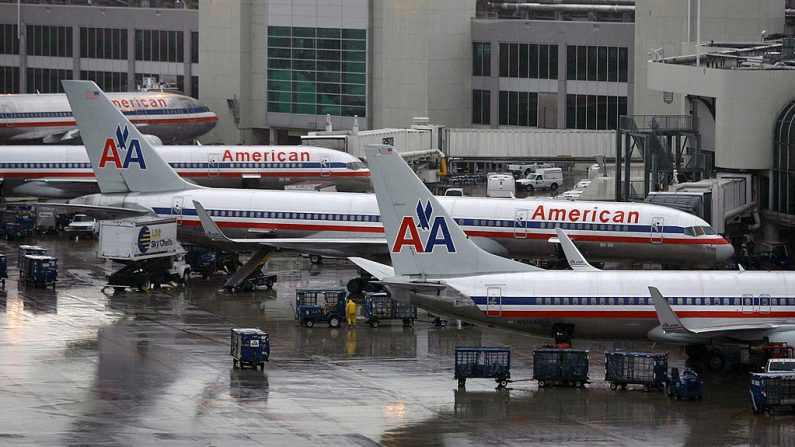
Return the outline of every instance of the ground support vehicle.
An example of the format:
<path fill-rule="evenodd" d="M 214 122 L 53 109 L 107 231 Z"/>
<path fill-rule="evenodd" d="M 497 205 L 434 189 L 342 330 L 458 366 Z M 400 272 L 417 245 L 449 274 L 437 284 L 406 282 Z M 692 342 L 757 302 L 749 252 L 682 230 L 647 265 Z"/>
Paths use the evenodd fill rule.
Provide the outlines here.
<path fill-rule="evenodd" d="M 52 286 L 54 291 L 57 280 L 57 259 L 53 257 L 44 255 L 24 255 L 25 263 L 24 280 L 26 284 L 30 283 L 37 287 L 45 287 Z"/>
<path fill-rule="evenodd" d="M 17 263 L 19 271 L 20 280 L 24 280 L 26 274 L 28 269 L 27 262 L 28 264 L 28 259 L 24 256 L 29 255 L 46 255 L 48 250 L 40 246 L 30 245 L 25 244 L 18 246 L 18 259 Z"/>
<path fill-rule="evenodd" d="M 644 392 L 653 389 L 662 390 L 667 382 L 668 357 L 666 353 L 631 352 L 614 351 L 605 353 L 605 380 L 610 383 L 610 388 L 614 390 L 618 388 L 625 389 L 631 384 L 642 385 Z"/>
<path fill-rule="evenodd" d="M 497 383 L 499 388 L 504 388 L 508 384 L 510 377 L 510 367 L 511 353 L 509 348 L 501 347 L 456 347 L 455 352 L 455 370 L 454 379 L 458 381 L 458 388 L 464 388 L 468 378 L 483 378 L 494 379 Z"/>
<path fill-rule="evenodd" d="M 319 322 L 326 322 L 330 327 L 335 328 L 340 326 L 345 319 L 345 308 L 347 303 L 346 296 L 346 290 L 341 288 L 328 288 L 324 289 L 296 289 L 295 310 L 295 318 L 302 324 L 308 327 L 312 327 Z"/>
<path fill-rule="evenodd" d="M 362 313 L 366 320 L 366 323 L 375 328 L 379 326 L 381 321 L 388 320 L 402 320 L 404 327 L 414 326 L 414 322 L 417 318 L 417 310 L 416 306 L 401 303 L 392 299 L 389 294 L 381 292 L 379 293 L 367 293 L 365 296 Z"/>
<path fill-rule="evenodd" d="M 84 214 L 76 214 L 72 219 L 72 221 L 65 227 L 65 231 L 68 233 L 70 238 L 74 237 L 77 241 L 81 236 L 86 237 L 94 237 L 98 231 L 98 223 L 95 219 Z"/>
<path fill-rule="evenodd" d="M 233 358 L 233 369 L 242 368 L 249 366 L 255 369 L 259 366 L 264 371 L 265 362 L 269 361 L 270 350 L 269 335 L 265 332 L 256 328 L 232 328 L 231 333 L 230 354 Z"/>
<path fill-rule="evenodd" d="M 589 368 L 589 354 L 587 350 L 568 348 L 550 348 L 537 348 L 533 353 L 533 379 L 538 380 L 538 387 L 553 386 L 564 386 L 583 387 L 589 380 L 588 374 Z"/>
<path fill-rule="evenodd" d="M 687 367 L 680 375 L 678 368 L 672 368 L 671 373 L 666 382 L 666 388 L 668 396 L 677 400 L 686 399 L 691 399 L 702 400 L 704 393 L 704 384 L 696 373 Z"/>
<path fill-rule="evenodd" d="M 795 411 L 795 374 L 791 373 L 769 372 L 764 373 L 751 373 L 750 395 L 753 406 L 754 412 L 758 413 L 765 412 L 772 416 L 779 410 L 785 408 Z"/>
<path fill-rule="evenodd" d="M 148 289 L 151 284 L 156 286 L 173 282 L 185 283 L 190 273 L 190 267 L 185 261 L 184 250 L 176 239 L 176 221 L 172 219 L 145 217 L 109 221 L 103 221 L 100 226 L 100 231 L 98 256 L 123 265 L 124 267 L 108 276 L 108 286 L 113 287 L 115 291 L 123 291 L 126 287 L 135 288 L 142 291 Z"/>
<path fill-rule="evenodd" d="M 0 280 L 2 283 L 2 287 L 5 288 L 5 284 L 7 277 L 8 279 L 7 270 L 7 259 L 5 255 L 0 254 Z"/>
<path fill-rule="evenodd" d="M 0 236 L 8 240 L 14 240 L 34 235 L 36 224 L 36 215 L 31 206 L 24 204 L 8 204 L 2 212 L 2 218 L 0 218 Z"/>
<path fill-rule="evenodd" d="M 258 269 L 237 286 L 230 288 L 230 292 L 234 293 L 241 292 L 248 292 L 264 288 L 271 289 L 277 280 L 277 274 L 265 273 Z"/>
<path fill-rule="evenodd" d="M 239 257 L 238 253 L 217 251 L 204 247 L 194 245 L 186 246 L 187 251 L 186 258 L 186 262 L 190 265 L 191 273 L 200 274 L 205 280 L 217 271 L 220 270 L 230 273 L 235 271 L 240 263 Z"/>

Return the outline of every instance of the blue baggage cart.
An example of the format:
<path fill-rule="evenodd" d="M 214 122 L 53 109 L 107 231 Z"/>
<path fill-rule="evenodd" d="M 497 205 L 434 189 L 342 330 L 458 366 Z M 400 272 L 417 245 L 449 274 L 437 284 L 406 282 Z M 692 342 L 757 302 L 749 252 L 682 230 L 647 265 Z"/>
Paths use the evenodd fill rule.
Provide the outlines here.
<path fill-rule="evenodd" d="M 231 333 L 230 355 L 233 357 L 233 369 L 249 366 L 255 369 L 259 366 L 264 371 L 264 363 L 269 361 L 270 349 L 269 337 L 267 333 L 259 329 L 253 328 L 232 328 Z"/>
<path fill-rule="evenodd" d="M 346 290 L 342 288 L 320 288 L 316 289 L 296 289 L 295 312 L 295 317 L 300 323 L 308 327 L 312 327 L 319 322 L 327 322 L 330 327 L 335 328 L 340 326 L 345 319 L 345 308 L 347 303 L 346 296 Z"/>
<path fill-rule="evenodd" d="M 770 372 L 768 373 L 752 373 L 751 378 L 750 395 L 753 406 L 754 412 L 759 413 L 764 411 L 773 416 L 779 409 L 786 408 L 795 411 L 795 373 Z"/>
<path fill-rule="evenodd" d="M 662 390 L 667 381 L 668 357 L 666 353 L 610 351 L 605 353 L 605 381 L 610 382 L 610 388 L 614 390 L 618 388 L 626 389 L 628 384 L 635 384 L 642 385 L 645 392 L 654 389 Z"/>
<path fill-rule="evenodd" d="M 704 393 L 704 384 L 696 373 L 687 367 L 680 375 L 678 368 L 672 368 L 671 373 L 667 380 L 666 387 L 668 396 L 677 400 L 686 399 L 691 399 L 702 400 Z"/>
<path fill-rule="evenodd" d="M 57 261 L 54 257 L 43 255 L 24 255 L 26 268 L 24 276 L 25 283 L 31 283 L 36 287 L 41 286 L 46 287 L 51 285 L 54 290 L 57 280 Z"/>
<path fill-rule="evenodd" d="M 392 299 L 388 293 L 379 292 L 366 294 L 363 306 L 363 314 L 368 324 L 373 327 L 378 327 L 381 320 L 402 320 L 404 327 L 413 326 L 417 316 L 417 307 L 412 305 L 401 303 Z"/>
<path fill-rule="evenodd" d="M 46 255 L 47 249 L 39 246 L 33 245 L 19 245 L 18 248 L 18 267 L 20 275 L 20 279 L 24 279 L 25 276 L 28 270 L 27 259 L 24 257 L 27 255 Z"/>
<path fill-rule="evenodd" d="M 540 348 L 533 351 L 533 379 L 537 380 L 540 387 L 561 385 L 565 386 L 582 387 L 589 381 L 589 354 L 587 350 L 568 348 Z"/>
<path fill-rule="evenodd" d="M 493 379 L 498 383 L 498 387 L 502 388 L 506 386 L 510 378 L 511 358 L 511 353 L 509 348 L 503 347 L 456 347 L 455 352 L 455 370 L 454 379 L 458 381 L 458 388 L 464 388 L 468 378 L 488 378 Z"/>
<path fill-rule="evenodd" d="M 7 260 L 5 255 L 0 254 L 0 281 L 2 281 L 2 287 L 5 288 L 5 284 L 7 277 L 8 279 L 7 270 Z"/>

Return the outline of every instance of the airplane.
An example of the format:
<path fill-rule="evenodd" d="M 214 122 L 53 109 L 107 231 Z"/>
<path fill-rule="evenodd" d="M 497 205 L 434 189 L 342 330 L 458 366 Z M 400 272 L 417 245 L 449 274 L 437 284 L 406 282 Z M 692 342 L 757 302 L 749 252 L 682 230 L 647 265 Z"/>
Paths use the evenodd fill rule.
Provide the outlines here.
<path fill-rule="evenodd" d="M 697 271 L 599 270 L 588 263 L 559 225 L 554 229 L 573 271 L 543 270 L 486 252 L 472 242 L 443 206 L 416 177 L 390 146 L 366 146 L 365 150 L 389 248 L 392 266 L 361 258 L 348 258 L 370 273 L 397 299 L 419 306 L 437 314 L 447 315 L 481 324 L 544 335 L 601 339 L 649 339 L 687 345 L 690 354 L 703 353 L 712 367 L 719 370 L 725 362 L 724 356 L 714 345 L 727 340 L 752 344 L 765 341 L 795 343 L 795 273 L 768 271 Z"/>
<path fill-rule="evenodd" d="M 224 248 L 247 249 L 262 247 L 293 249 L 317 256 L 387 256 L 386 243 L 374 194 L 303 192 L 206 188 L 187 182 L 159 157 L 155 149 L 105 98 L 97 86 L 89 81 L 62 81 L 75 113 L 101 193 L 71 199 L 66 208 L 99 217 L 112 218 L 128 215 L 147 214 L 177 218 L 179 225 L 179 236 L 182 241 L 206 244 L 211 241 L 204 233 L 194 202 L 201 203 L 226 234 L 214 231 L 212 240 Z M 731 245 L 721 237 L 708 232 L 699 236 L 685 230 L 694 226 L 709 228 L 707 223 L 695 216 L 673 209 L 644 204 L 545 201 L 454 197 L 439 198 L 459 220 L 473 238 L 487 250 L 501 255 L 522 258 L 555 256 L 555 246 L 549 243 L 555 225 L 562 225 L 574 232 L 579 243 L 590 252 L 608 259 L 653 259 L 657 262 L 712 263 L 724 260 L 734 253 Z M 85 99 L 97 92 L 100 100 Z"/>
<path fill-rule="evenodd" d="M 334 183 L 338 190 L 360 192 L 371 190 L 368 170 L 359 159 L 350 154 L 331 149 L 306 146 L 225 146 L 204 145 L 200 146 L 155 146 L 156 151 L 180 176 L 200 185 L 214 187 L 278 189 L 287 185 L 305 181 L 328 181 Z M 37 147 L 27 146 L 7 146 L 2 148 L 0 160 L 0 177 L 3 181 L 3 194 L 30 197 L 68 199 L 99 192 L 90 161 L 83 146 L 46 145 Z"/>
<path fill-rule="evenodd" d="M 119 109 L 138 127 L 161 142 L 169 144 L 188 143 L 213 129 L 218 121 L 217 117 L 208 107 L 198 100 L 181 94 L 156 92 L 126 92 L 107 94 L 115 106 Z M 28 142 L 50 144 L 62 144 L 76 141 L 80 136 L 65 94 L 14 94 L 12 95 L 0 95 L 0 143 L 4 144 Z"/>

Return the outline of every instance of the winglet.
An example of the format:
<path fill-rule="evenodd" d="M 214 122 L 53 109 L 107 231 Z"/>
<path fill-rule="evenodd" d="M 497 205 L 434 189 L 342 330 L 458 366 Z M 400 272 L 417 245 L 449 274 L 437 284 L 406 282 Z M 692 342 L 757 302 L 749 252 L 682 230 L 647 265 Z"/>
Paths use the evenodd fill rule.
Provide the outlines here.
<path fill-rule="evenodd" d="M 568 262 L 571 268 L 576 271 L 600 271 L 589 263 L 582 254 L 576 247 L 566 233 L 557 226 L 555 230 L 558 236 L 558 241 L 561 245 Z"/>
<path fill-rule="evenodd" d="M 657 288 L 650 286 L 649 289 L 655 308 L 659 320 L 662 328 L 665 333 L 690 333 L 693 332 L 686 327 L 675 313 L 666 299 L 662 295 Z"/>
<path fill-rule="evenodd" d="M 205 233 L 212 241 L 221 242 L 233 242 L 225 235 L 211 218 L 207 212 L 199 202 L 194 200 L 193 203 Z"/>

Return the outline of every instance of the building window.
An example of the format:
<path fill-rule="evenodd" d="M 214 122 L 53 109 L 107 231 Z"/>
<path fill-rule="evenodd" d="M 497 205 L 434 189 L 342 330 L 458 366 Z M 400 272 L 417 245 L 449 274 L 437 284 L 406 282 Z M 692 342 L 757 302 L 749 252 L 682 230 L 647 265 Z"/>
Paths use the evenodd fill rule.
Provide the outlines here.
<path fill-rule="evenodd" d="M 472 124 L 482 124 L 486 125 L 490 124 L 490 90 L 472 90 L 472 97 L 473 101 L 472 106 Z"/>
<path fill-rule="evenodd" d="M 182 31 L 150 30 L 135 30 L 135 60 L 142 61 L 169 62 L 184 62 L 184 39 Z"/>
<path fill-rule="evenodd" d="M 199 97 L 199 77 L 197 76 L 192 76 L 191 79 L 191 96 L 198 99 Z"/>
<path fill-rule="evenodd" d="M 537 126 L 538 104 L 538 94 L 533 92 L 499 91 L 499 125 L 522 126 Z"/>
<path fill-rule="evenodd" d="M 61 57 L 73 57 L 72 44 L 72 31 L 71 27 L 50 26 L 27 25 L 26 30 L 27 55 Z"/>
<path fill-rule="evenodd" d="M 618 117 L 627 114 L 627 98 L 623 97 L 595 95 L 581 95 L 569 94 L 566 98 L 566 128 L 575 129 L 596 129 L 600 130 L 613 129 L 617 129 Z"/>
<path fill-rule="evenodd" d="M 62 80 L 72 80 L 72 70 L 51 69 L 27 68 L 27 84 L 26 88 L 28 93 L 63 93 L 61 83 Z"/>
<path fill-rule="evenodd" d="M 568 45 L 566 51 L 567 80 L 610 82 L 627 82 L 628 76 L 628 51 L 627 47 L 579 46 Z"/>
<path fill-rule="evenodd" d="M 773 143 L 773 165 L 772 180 L 773 184 L 771 205 L 770 209 L 776 212 L 788 214 L 795 214 L 795 100 L 786 106 L 779 114 L 774 128 Z"/>
<path fill-rule="evenodd" d="M 191 32 L 191 63 L 199 63 L 199 32 Z"/>
<path fill-rule="evenodd" d="M 275 112 L 316 115 L 353 116 L 366 116 L 366 54 L 367 46 L 365 29 L 352 29 L 290 27 L 268 27 L 268 112 Z"/>
<path fill-rule="evenodd" d="M 125 60 L 128 58 L 127 43 L 127 29 L 105 28 L 92 28 L 80 27 L 80 58 L 87 58 Z"/>
<path fill-rule="evenodd" d="M 486 77 L 491 76 L 490 70 L 491 60 L 491 44 L 488 42 L 473 42 L 473 76 L 484 76 Z"/>
<path fill-rule="evenodd" d="M 0 66 L 0 94 L 15 94 L 20 93 L 19 88 L 19 68 L 17 67 Z"/>
<path fill-rule="evenodd" d="M 129 91 L 128 82 L 128 73 L 120 72 L 88 71 L 80 71 L 80 78 L 83 80 L 90 80 L 95 82 L 103 91 L 110 92 L 124 92 Z"/>
<path fill-rule="evenodd" d="M 544 79 L 558 79 L 558 45 L 536 44 L 500 43 L 500 77 Z"/>
<path fill-rule="evenodd" d="M 17 25 L 9 24 L 0 24 L 0 41 L 0 54 L 13 54 L 15 55 L 19 54 L 19 49 L 18 30 Z"/>

